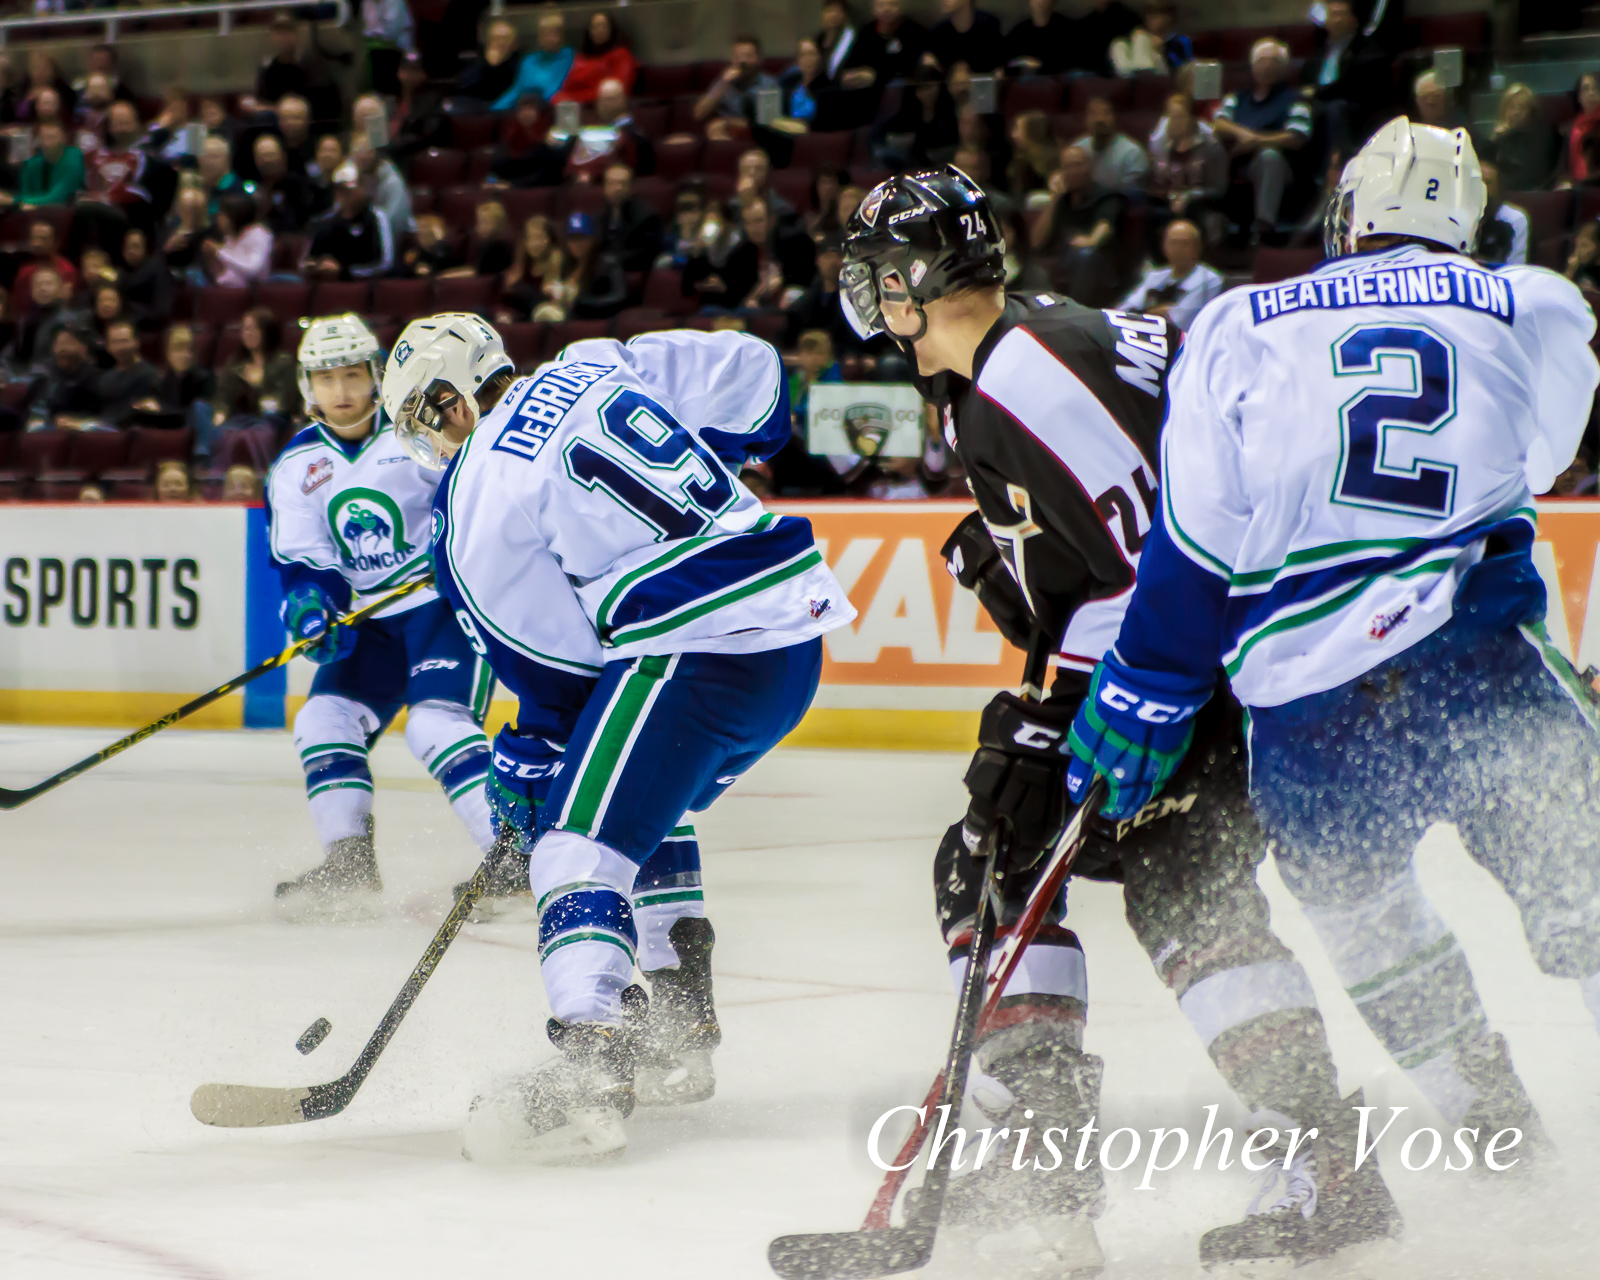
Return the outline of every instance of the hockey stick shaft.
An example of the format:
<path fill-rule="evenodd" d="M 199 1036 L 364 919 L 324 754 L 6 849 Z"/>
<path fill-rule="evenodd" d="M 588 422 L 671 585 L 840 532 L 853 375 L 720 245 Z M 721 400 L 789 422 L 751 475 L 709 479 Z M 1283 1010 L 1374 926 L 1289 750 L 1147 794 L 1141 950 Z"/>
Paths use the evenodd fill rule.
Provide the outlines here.
<path fill-rule="evenodd" d="M 347 1074 L 326 1084 L 282 1088 L 218 1084 L 200 1085 L 191 1096 L 191 1111 L 201 1122 L 222 1127 L 264 1127 L 318 1120 L 336 1115 L 347 1107 L 386 1048 L 488 886 L 490 878 L 503 858 L 514 854 L 518 842 L 514 830 L 505 826 L 437 931 Z"/>
<path fill-rule="evenodd" d="M 184 704 L 153 722 L 32 786 L 20 789 L 0 788 L 0 810 L 12 810 L 80 775 L 281 666 L 319 642 L 321 635 L 298 641 L 258 665 Z M 336 626 L 357 626 L 401 598 L 431 584 L 431 574 L 408 583 L 337 620 Z"/>

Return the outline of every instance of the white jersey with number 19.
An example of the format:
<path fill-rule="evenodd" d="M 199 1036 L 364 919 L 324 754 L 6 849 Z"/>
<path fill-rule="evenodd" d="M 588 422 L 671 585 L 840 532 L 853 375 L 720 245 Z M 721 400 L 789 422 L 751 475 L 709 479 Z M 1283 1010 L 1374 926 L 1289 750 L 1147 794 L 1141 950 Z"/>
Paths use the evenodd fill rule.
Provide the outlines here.
<path fill-rule="evenodd" d="M 1492 535 L 1526 546 L 1535 520 L 1532 501 L 1569 465 L 1588 419 L 1600 371 L 1589 345 L 1596 321 L 1576 287 L 1552 272 L 1524 265 L 1487 269 L 1467 258 L 1409 246 L 1333 260 L 1297 280 L 1228 293 L 1200 314 L 1172 376 L 1162 469 L 1163 518 L 1172 543 L 1194 566 L 1227 582 L 1220 657 L 1242 702 L 1267 707 L 1338 686 L 1413 645 L 1449 620 L 1460 576 L 1481 560 Z"/>

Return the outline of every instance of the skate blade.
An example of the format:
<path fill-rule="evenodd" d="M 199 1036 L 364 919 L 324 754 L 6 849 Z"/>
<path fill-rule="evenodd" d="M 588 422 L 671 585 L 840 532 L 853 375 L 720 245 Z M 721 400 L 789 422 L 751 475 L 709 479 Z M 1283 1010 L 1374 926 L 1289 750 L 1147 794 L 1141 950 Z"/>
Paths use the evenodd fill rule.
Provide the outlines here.
<path fill-rule="evenodd" d="M 476 1100 L 463 1133 L 463 1157 L 476 1163 L 499 1164 L 575 1165 L 619 1158 L 627 1146 L 623 1117 L 612 1107 L 569 1108 L 566 1124 L 540 1134 L 532 1133 L 524 1119 L 520 1100 L 514 1097 Z"/>
<path fill-rule="evenodd" d="M 929 1275 L 968 1276 L 975 1274 L 1041 1278 L 1045 1280 L 1086 1280 L 1101 1275 L 1106 1263 L 1091 1218 L 1082 1214 L 1049 1216 L 1002 1229 L 979 1226 L 947 1225 L 940 1229 Z"/>
<path fill-rule="evenodd" d="M 706 1052 L 687 1052 L 680 1055 L 677 1064 L 669 1068 L 640 1067 L 636 1069 L 634 1087 L 637 1106 L 676 1106 L 707 1100 L 714 1095 L 716 1082 L 710 1054 Z"/>
<path fill-rule="evenodd" d="M 370 922 L 383 916 L 381 890 L 362 889 L 335 896 L 296 891 L 273 901 L 276 915 L 287 924 L 349 924 Z"/>

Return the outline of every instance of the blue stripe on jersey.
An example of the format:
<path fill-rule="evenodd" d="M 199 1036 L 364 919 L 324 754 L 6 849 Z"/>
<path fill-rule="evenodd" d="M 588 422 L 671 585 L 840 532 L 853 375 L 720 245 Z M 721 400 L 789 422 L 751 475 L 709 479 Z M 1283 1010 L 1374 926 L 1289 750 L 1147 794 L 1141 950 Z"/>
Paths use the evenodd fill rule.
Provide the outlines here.
<path fill-rule="evenodd" d="M 767 415 L 748 432 L 740 433 L 705 428 L 698 432 L 701 439 L 724 464 L 737 471 L 748 462 L 764 462 L 777 454 L 792 435 L 790 404 L 787 379 L 780 364 L 777 380 L 777 394 L 773 405 Z"/>
<path fill-rule="evenodd" d="M 619 597 L 605 601 L 598 619 L 602 640 L 606 643 L 616 631 L 671 614 L 804 554 L 815 546 L 809 520 L 786 516 L 758 531 L 708 539 L 703 548 L 688 555 L 673 558 L 657 572 L 641 577 L 627 586 Z"/>

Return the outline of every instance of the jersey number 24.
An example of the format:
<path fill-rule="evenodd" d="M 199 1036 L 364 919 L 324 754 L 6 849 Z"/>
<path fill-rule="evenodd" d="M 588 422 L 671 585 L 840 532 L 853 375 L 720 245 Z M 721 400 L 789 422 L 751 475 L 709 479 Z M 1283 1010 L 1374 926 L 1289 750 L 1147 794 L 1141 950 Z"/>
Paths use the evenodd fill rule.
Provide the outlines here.
<path fill-rule="evenodd" d="M 1336 503 L 1429 517 L 1446 517 L 1453 511 L 1456 465 L 1416 456 L 1413 450 L 1422 443 L 1418 436 L 1435 434 L 1454 418 L 1456 411 L 1456 354 L 1454 348 L 1423 326 L 1361 326 L 1344 335 L 1332 347 L 1334 373 L 1341 378 L 1381 379 L 1381 384 L 1365 386 L 1340 407 L 1341 455 L 1332 500 Z"/>

